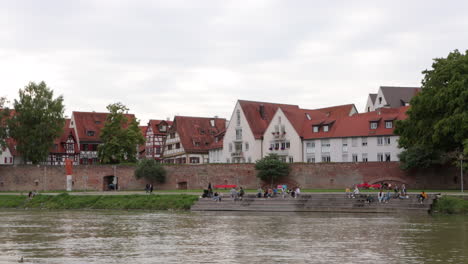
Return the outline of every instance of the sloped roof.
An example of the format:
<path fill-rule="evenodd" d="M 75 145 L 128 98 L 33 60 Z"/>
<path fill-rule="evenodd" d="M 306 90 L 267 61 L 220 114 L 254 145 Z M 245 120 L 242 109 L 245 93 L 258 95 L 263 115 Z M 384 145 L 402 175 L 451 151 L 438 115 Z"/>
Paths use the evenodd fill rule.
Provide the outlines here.
<path fill-rule="evenodd" d="M 255 138 L 258 139 L 262 137 L 270 122 L 279 107 L 281 107 L 283 110 L 298 109 L 300 108 L 296 105 L 280 104 L 264 102 L 250 101 L 242 100 L 238 100 L 239 103 L 242 109 L 246 119 L 252 131 Z M 261 111 L 263 111 L 263 115 L 262 117 Z"/>
<path fill-rule="evenodd" d="M 225 136 L 226 130 L 224 130 L 220 132 L 213 137 L 218 138 L 218 142 L 216 142 L 216 140 L 215 139 L 209 147 L 209 150 L 215 149 L 219 149 L 223 148 L 224 134 Z"/>
<path fill-rule="evenodd" d="M 405 103 L 409 103 L 412 97 L 414 97 L 417 93 L 421 91 L 421 88 L 417 87 L 401 87 L 385 86 L 381 86 L 380 88 L 385 99 L 390 108 L 397 108 L 405 105 L 403 104 Z"/>
<path fill-rule="evenodd" d="M 385 128 L 385 120 L 402 120 L 406 119 L 406 112 L 409 108 L 409 106 L 397 108 L 383 108 L 379 110 L 345 117 L 337 118 L 332 126 L 330 127 L 328 132 L 323 132 L 323 129 L 320 129 L 319 132 L 314 133 L 312 129 L 312 124 L 304 126 L 303 137 L 306 139 L 332 138 L 349 137 L 361 137 L 387 135 L 393 135 L 394 125 L 393 128 Z M 370 121 L 380 120 L 379 121 L 377 129 L 370 129 Z"/>
<path fill-rule="evenodd" d="M 196 117 L 176 116 L 172 125 L 168 133 L 177 132 L 180 138 L 181 143 L 186 152 L 204 153 L 208 153 L 211 145 L 214 141 L 215 135 L 222 131 L 226 129 L 226 119 L 220 118 Z M 214 122 L 214 126 L 211 125 L 211 120 L 215 121 Z M 198 142 L 198 146 L 197 146 L 195 142 Z"/>
<path fill-rule="evenodd" d="M 376 104 L 375 103 L 377 96 L 377 94 L 371 94 L 373 93 L 369 94 L 369 96 L 371 99 L 372 104 Z"/>
<path fill-rule="evenodd" d="M 168 133 L 166 132 L 160 132 L 158 128 L 158 126 L 162 123 L 166 123 L 167 127 L 168 125 L 168 131 L 171 125 L 172 127 L 172 121 L 160 120 L 155 120 L 151 119 L 153 120 L 149 120 L 148 125 L 149 126 L 151 127 L 154 134 L 164 135 Z"/>
<path fill-rule="evenodd" d="M 101 142 L 100 136 L 100 132 L 104 125 L 107 117 L 110 113 L 90 112 L 75 112 L 75 110 L 72 114 L 74 118 L 76 129 L 80 141 L 94 141 Z M 136 117 L 132 114 L 125 114 L 125 115 L 129 121 Z M 94 131 L 94 136 L 87 136 L 87 131 Z"/>
<path fill-rule="evenodd" d="M 54 140 L 54 144 L 57 145 L 57 149 L 51 148 L 50 147 L 50 152 L 53 153 L 65 153 L 66 151 L 64 144 L 67 142 L 69 136 L 71 135 L 74 139 L 74 147 L 75 153 L 79 153 L 79 149 L 77 144 L 77 140 L 75 132 L 73 128 L 70 128 L 70 119 L 65 119 L 65 122 L 62 134 L 57 138 Z"/>

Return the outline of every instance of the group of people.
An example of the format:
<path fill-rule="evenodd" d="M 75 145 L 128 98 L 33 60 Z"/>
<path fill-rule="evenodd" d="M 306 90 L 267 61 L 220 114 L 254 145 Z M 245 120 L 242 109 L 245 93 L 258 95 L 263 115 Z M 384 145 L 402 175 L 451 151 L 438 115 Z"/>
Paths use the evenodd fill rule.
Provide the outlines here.
<path fill-rule="evenodd" d="M 291 197 L 295 198 L 299 197 L 299 196 L 301 192 L 300 188 L 298 187 L 292 189 L 288 189 L 284 186 L 280 188 L 265 188 L 263 189 L 259 187 L 257 191 L 257 197 L 260 198 L 272 198 L 278 196 L 276 195 L 280 195 L 283 199 L 290 195 Z"/>
<path fill-rule="evenodd" d="M 383 183 L 377 195 L 377 199 L 379 203 L 388 203 L 392 199 L 409 199 L 409 197 L 405 184 L 402 184 L 400 188 L 396 183 L 393 187 L 391 183 Z M 360 193 L 359 189 L 356 184 L 352 192 L 348 187 L 345 191 L 348 198 L 356 198 Z M 429 197 L 423 190 L 417 197 L 420 203 L 425 202 L 423 201 Z M 365 201 L 369 203 L 373 202 L 374 198 L 369 195 L 368 194 Z M 393 196 L 392 193 L 392 188 L 393 190 Z"/>
<path fill-rule="evenodd" d="M 146 193 L 150 193 L 150 195 L 153 191 L 153 184 L 146 184 L 145 189 Z"/>
<path fill-rule="evenodd" d="M 245 193 L 244 189 L 242 187 L 236 188 L 232 187 L 234 188 L 231 188 L 230 193 L 231 198 L 235 201 L 240 200 L 242 200 Z"/>

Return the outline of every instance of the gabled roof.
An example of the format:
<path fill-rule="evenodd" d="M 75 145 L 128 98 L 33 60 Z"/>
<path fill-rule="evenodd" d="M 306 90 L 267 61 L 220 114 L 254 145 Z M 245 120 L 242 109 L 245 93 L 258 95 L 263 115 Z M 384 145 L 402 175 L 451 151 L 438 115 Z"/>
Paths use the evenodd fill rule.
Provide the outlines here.
<path fill-rule="evenodd" d="M 369 94 L 369 96 L 371 100 L 372 104 L 376 104 L 375 103 L 377 97 L 377 94 Z"/>
<path fill-rule="evenodd" d="M 165 124 L 168 126 L 167 129 L 168 131 L 171 125 L 172 127 L 172 121 L 160 120 L 149 120 L 148 125 L 148 127 L 151 127 L 153 132 L 153 134 L 157 134 L 164 135 L 168 133 L 166 132 L 160 132 L 158 128 L 159 125 L 161 124 Z"/>
<path fill-rule="evenodd" d="M 391 108 L 397 108 L 405 105 L 405 103 L 409 103 L 412 97 L 414 97 L 417 93 L 421 91 L 421 88 L 417 87 L 401 87 L 385 86 L 381 86 L 380 88 L 388 106 Z"/>
<path fill-rule="evenodd" d="M 376 111 L 368 112 L 345 117 L 337 118 L 336 120 L 330 128 L 328 132 L 323 132 L 323 129 L 320 129 L 319 132 L 314 133 L 312 129 L 312 125 L 306 126 L 304 128 L 303 135 L 304 139 L 334 138 L 347 137 L 361 137 L 374 136 L 393 135 L 395 123 L 392 128 L 385 128 L 385 120 L 402 120 L 406 119 L 406 112 L 410 106 L 404 106 L 406 107 L 394 108 L 383 108 Z M 379 123 L 377 129 L 370 129 L 370 122 L 377 120 Z"/>
<path fill-rule="evenodd" d="M 214 141 L 215 135 L 222 131 L 226 129 L 226 119 L 218 118 L 198 117 L 176 116 L 172 125 L 169 131 L 169 133 L 177 132 L 180 138 L 181 143 L 186 152 L 199 153 L 208 153 L 210 146 Z M 214 122 L 214 126 L 212 126 L 212 122 Z"/>
<path fill-rule="evenodd" d="M 54 140 L 54 144 L 57 145 L 57 149 L 52 148 L 51 147 L 50 152 L 55 153 L 65 153 L 66 151 L 64 144 L 66 143 L 70 135 L 71 136 L 72 136 L 74 140 L 74 147 L 75 153 L 79 153 L 79 149 L 77 144 L 77 140 L 74 128 L 70 128 L 70 119 L 65 119 L 65 124 L 61 136 L 57 138 Z"/>
<path fill-rule="evenodd" d="M 80 141 L 93 141 L 100 142 L 100 131 L 104 126 L 107 117 L 110 113 L 88 112 L 75 112 L 75 110 L 72 114 L 74 118 L 77 133 Z M 125 114 L 125 115 L 129 121 L 136 117 L 132 114 Z M 90 137 L 87 133 L 87 131 L 94 131 L 94 135 Z"/>
<path fill-rule="evenodd" d="M 242 100 L 238 100 L 239 103 L 242 109 L 246 119 L 250 127 L 255 138 L 258 139 L 262 137 L 270 122 L 279 107 L 280 107 L 284 110 L 292 110 L 300 108 L 296 105 L 280 104 L 264 102 L 250 101 Z"/>

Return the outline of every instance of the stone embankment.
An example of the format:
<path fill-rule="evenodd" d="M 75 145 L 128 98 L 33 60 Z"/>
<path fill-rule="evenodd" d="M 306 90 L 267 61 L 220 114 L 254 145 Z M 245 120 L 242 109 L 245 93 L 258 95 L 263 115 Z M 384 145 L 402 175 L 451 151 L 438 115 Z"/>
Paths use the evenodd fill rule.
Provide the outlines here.
<path fill-rule="evenodd" d="M 419 202 L 416 194 L 411 194 L 409 199 L 392 199 L 387 203 L 379 203 L 376 194 L 372 194 L 374 201 L 369 204 L 366 200 L 367 193 L 354 198 L 348 198 L 344 193 L 338 194 L 302 194 L 296 198 L 288 196 L 284 198 L 280 196 L 272 198 L 257 198 L 253 195 L 249 195 L 240 200 L 235 201 L 227 195 L 223 196 L 221 202 L 216 202 L 209 198 L 200 198 L 191 208 L 192 211 L 253 211 L 276 212 L 334 212 L 387 213 L 402 212 L 409 213 L 428 213 L 431 209 L 435 196 L 431 194 L 429 199 L 425 200 L 422 204 Z"/>

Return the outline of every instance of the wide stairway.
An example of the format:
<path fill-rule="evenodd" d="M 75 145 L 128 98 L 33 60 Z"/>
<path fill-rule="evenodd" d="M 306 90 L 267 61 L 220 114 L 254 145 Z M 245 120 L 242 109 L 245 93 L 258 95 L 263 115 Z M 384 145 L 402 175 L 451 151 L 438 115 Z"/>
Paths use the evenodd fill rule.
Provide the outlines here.
<path fill-rule="evenodd" d="M 418 201 L 417 194 L 410 194 L 408 199 L 390 199 L 388 203 L 379 203 L 376 194 L 370 194 L 375 200 L 370 203 L 366 202 L 367 193 L 359 195 L 355 198 L 348 198 L 344 193 L 328 194 L 302 194 L 296 198 L 288 196 L 283 199 L 281 196 L 270 198 L 257 198 L 253 195 L 247 195 L 241 200 L 234 200 L 227 195 L 223 196 L 221 202 L 214 201 L 210 198 L 200 198 L 191 208 L 192 211 L 254 211 L 277 212 L 348 212 L 383 213 L 403 212 L 412 213 L 428 213 L 434 200 L 435 196 L 431 194 L 422 204 Z"/>

